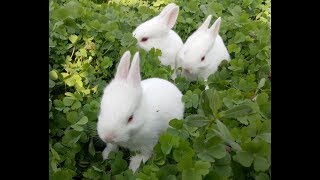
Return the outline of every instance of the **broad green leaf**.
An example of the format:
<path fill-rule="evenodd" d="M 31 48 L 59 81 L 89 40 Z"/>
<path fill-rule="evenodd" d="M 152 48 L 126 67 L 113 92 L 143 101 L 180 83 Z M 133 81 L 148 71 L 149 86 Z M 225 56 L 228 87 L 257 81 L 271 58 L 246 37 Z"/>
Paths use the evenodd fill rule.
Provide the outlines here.
<path fill-rule="evenodd" d="M 207 97 L 209 97 L 211 104 L 210 102 L 210 107 L 215 115 L 220 109 L 222 105 L 222 102 L 219 96 L 218 91 L 214 91 L 210 94 L 211 95 Z"/>
<path fill-rule="evenodd" d="M 198 161 L 196 161 L 194 167 L 195 168 L 197 173 L 203 176 L 209 173 L 209 169 L 211 166 L 212 165 L 208 162 Z"/>
<path fill-rule="evenodd" d="M 101 172 L 102 172 L 104 171 L 94 166 L 91 167 L 96 171 Z"/>
<path fill-rule="evenodd" d="M 226 154 L 226 150 L 224 145 L 220 144 L 213 146 L 209 148 L 208 149 L 208 150 L 213 157 L 219 159 L 223 158 Z"/>
<path fill-rule="evenodd" d="M 86 49 L 82 48 L 80 49 L 78 49 L 80 50 L 76 52 L 75 55 L 81 57 L 87 57 L 88 55 Z M 78 75 L 77 75 L 75 76 L 80 76 Z"/>
<path fill-rule="evenodd" d="M 256 156 L 254 159 L 254 169 L 257 171 L 266 171 L 269 167 L 270 165 L 266 158 L 260 156 Z"/>
<path fill-rule="evenodd" d="M 197 153 L 197 155 L 201 160 L 209 162 L 215 162 L 215 160 L 211 154 L 209 154 L 207 150 L 199 153 Z"/>
<path fill-rule="evenodd" d="M 49 47 L 55 47 L 57 45 L 56 41 L 53 41 L 50 37 L 49 40 Z"/>
<path fill-rule="evenodd" d="M 210 171 L 208 175 L 205 176 L 204 180 L 227 180 L 229 179 L 220 175 L 215 171 Z"/>
<path fill-rule="evenodd" d="M 77 124 L 75 124 L 71 126 L 74 130 L 78 131 L 82 131 L 85 129 Z"/>
<path fill-rule="evenodd" d="M 82 125 L 83 125 L 87 123 L 88 122 L 88 118 L 85 116 L 84 116 L 75 124 Z"/>
<path fill-rule="evenodd" d="M 248 6 L 254 1 L 252 0 L 243 0 L 243 4 L 246 6 Z"/>
<path fill-rule="evenodd" d="M 245 152 L 237 152 L 236 156 L 235 154 L 236 161 L 237 161 L 242 165 L 246 167 L 250 167 L 252 163 L 254 158 L 252 154 L 248 152 L 244 151 Z"/>
<path fill-rule="evenodd" d="M 83 99 L 80 93 L 81 92 L 75 92 L 74 95 L 75 98 L 80 101 L 83 101 Z"/>
<path fill-rule="evenodd" d="M 62 169 L 58 171 L 53 173 L 50 177 L 50 179 L 55 180 L 69 179 L 73 179 L 71 178 L 76 175 L 76 172 L 72 171 L 74 170 L 66 169 Z"/>
<path fill-rule="evenodd" d="M 90 22 L 89 23 L 90 26 L 97 30 L 99 30 L 101 27 L 101 23 L 96 19 Z"/>
<path fill-rule="evenodd" d="M 169 175 L 165 178 L 168 180 L 177 180 L 175 176 L 173 175 Z"/>
<path fill-rule="evenodd" d="M 63 21 L 59 21 L 54 24 L 54 25 L 56 28 L 64 24 L 64 22 Z"/>
<path fill-rule="evenodd" d="M 71 111 L 67 113 L 67 120 L 72 124 L 76 123 L 76 122 L 78 118 L 78 113 L 74 111 Z"/>
<path fill-rule="evenodd" d="M 57 108 L 63 108 L 64 106 L 63 102 L 61 100 L 57 100 L 57 99 L 53 101 L 54 106 Z"/>
<path fill-rule="evenodd" d="M 101 61 L 101 66 L 105 68 L 108 68 L 112 66 L 113 65 L 113 61 L 108 57 L 106 57 L 108 56 L 104 57 L 102 63 Z"/>
<path fill-rule="evenodd" d="M 241 151 L 242 149 L 240 145 L 234 141 L 232 140 L 227 140 L 226 142 L 234 149 L 238 151 Z"/>
<path fill-rule="evenodd" d="M 190 152 L 188 153 L 182 158 L 180 162 L 178 162 L 177 167 L 179 171 L 184 171 L 186 169 L 191 169 L 189 168 L 193 167 L 192 160 L 193 154 L 194 153 Z"/>
<path fill-rule="evenodd" d="M 54 172 L 57 172 L 58 170 L 57 165 L 57 161 L 55 160 L 51 160 L 50 164 L 52 169 L 53 169 Z"/>
<path fill-rule="evenodd" d="M 179 145 L 179 147 L 174 149 L 173 152 L 173 157 L 176 162 L 179 162 L 185 155 L 190 153 L 190 155 L 194 156 L 194 151 L 190 145 L 191 144 L 186 141 L 180 140 Z"/>
<path fill-rule="evenodd" d="M 228 177 L 232 175 L 232 167 L 231 169 L 230 165 L 224 165 L 220 166 L 215 166 L 215 171 L 220 175 L 224 177 Z"/>
<path fill-rule="evenodd" d="M 269 176 L 265 173 L 258 173 L 260 174 L 256 176 L 255 179 L 256 180 L 270 180 Z"/>
<path fill-rule="evenodd" d="M 262 89 L 260 88 L 264 87 L 266 80 L 265 78 L 262 78 L 259 83 L 258 85 L 258 89 Z"/>
<path fill-rule="evenodd" d="M 66 107 L 63 109 L 63 113 L 66 113 L 70 111 L 70 108 L 68 107 Z"/>
<path fill-rule="evenodd" d="M 49 88 L 53 88 L 55 86 L 55 82 L 50 79 L 49 80 Z"/>
<path fill-rule="evenodd" d="M 233 140 L 234 139 L 231 135 L 228 129 L 220 120 L 216 120 L 216 122 L 218 133 L 222 138 L 227 139 Z M 217 132 L 216 130 L 215 132 Z"/>
<path fill-rule="evenodd" d="M 68 78 L 66 77 L 70 76 L 70 74 L 63 72 L 61 74 L 63 78 Z"/>
<path fill-rule="evenodd" d="M 232 108 L 226 111 L 224 111 L 220 113 L 219 113 L 221 118 L 236 118 L 248 115 L 252 112 L 252 108 L 248 105 L 244 104 L 240 105 L 239 105 Z"/>
<path fill-rule="evenodd" d="M 159 0 L 161 1 L 156 1 L 153 5 L 153 6 L 158 7 L 165 2 L 163 1 Z"/>
<path fill-rule="evenodd" d="M 220 166 L 229 165 L 231 161 L 231 156 L 228 152 L 226 155 L 227 156 L 222 157 L 224 158 L 219 159 L 218 158 L 214 164 L 217 166 Z"/>
<path fill-rule="evenodd" d="M 199 136 L 194 143 L 194 149 L 196 150 L 197 154 L 198 157 L 202 160 L 208 162 L 213 162 L 216 160 L 214 159 L 219 159 L 225 156 L 226 155 L 226 151 L 222 141 L 218 136 L 215 136 L 210 138 L 204 139 L 204 137 L 203 136 Z"/>
<path fill-rule="evenodd" d="M 76 35 L 70 35 L 69 37 L 69 41 L 70 40 L 72 44 L 76 44 L 74 43 L 78 40 L 78 36 Z"/>
<path fill-rule="evenodd" d="M 237 120 L 241 123 L 245 125 L 248 125 L 248 116 L 244 116 L 242 117 L 238 117 Z"/>
<path fill-rule="evenodd" d="M 77 99 L 73 93 L 67 92 L 64 94 L 69 97 L 68 98 L 75 100 Z"/>
<path fill-rule="evenodd" d="M 58 20 L 63 20 L 67 18 L 70 14 L 70 13 L 67 8 L 60 8 L 56 10 L 55 10 L 52 15 L 52 17 Z M 62 23 L 60 22 L 59 22 L 60 24 Z"/>
<path fill-rule="evenodd" d="M 197 171 L 194 169 L 185 169 L 184 171 L 183 169 L 182 176 L 182 180 L 201 180 L 201 175 L 195 172 Z"/>
<path fill-rule="evenodd" d="M 244 42 L 246 40 L 246 36 L 241 32 L 237 32 L 234 37 L 234 42 L 238 44 L 239 43 Z"/>
<path fill-rule="evenodd" d="M 87 171 L 84 172 L 83 175 L 85 178 L 92 179 L 99 179 L 100 177 L 100 175 L 101 173 L 93 169 L 93 167 L 89 168 L 88 167 Z"/>
<path fill-rule="evenodd" d="M 231 99 L 227 97 L 225 97 L 224 99 L 223 97 L 223 102 L 226 107 L 230 109 L 231 108 L 233 107 L 233 103 L 232 99 Z"/>
<path fill-rule="evenodd" d="M 115 175 L 116 174 L 118 174 L 127 169 L 128 165 L 126 161 L 122 158 L 122 155 L 118 154 L 117 154 L 115 159 L 111 164 L 111 173 Z"/>
<path fill-rule="evenodd" d="M 75 110 L 80 108 L 81 106 L 81 102 L 77 100 L 76 100 L 71 107 L 72 110 Z"/>
<path fill-rule="evenodd" d="M 190 0 L 192 1 L 188 1 L 186 8 L 191 12 L 194 13 L 197 11 L 198 11 L 199 2 L 195 0 Z"/>
<path fill-rule="evenodd" d="M 87 89 L 80 91 L 87 95 L 90 94 L 90 89 Z"/>
<path fill-rule="evenodd" d="M 53 70 L 49 72 L 49 78 L 52 80 L 57 80 L 58 79 L 58 75 L 56 71 L 54 70 Z"/>
<path fill-rule="evenodd" d="M 271 117 L 271 102 L 269 101 L 261 105 L 259 106 L 261 107 L 259 107 L 264 116 L 264 117 L 269 118 Z"/>
<path fill-rule="evenodd" d="M 183 126 L 183 121 L 182 120 L 174 119 L 170 121 L 169 124 L 170 126 L 177 129 L 181 129 Z"/>
<path fill-rule="evenodd" d="M 271 143 L 271 133 L 264 133 L 257 136 L 259 137 L 268 143 Z"/>
<path fill-rule="evenodd" d="M 95 149 L 93 143 L 93 139 L 91 138 L 88 148 L 89 153 L 93 156 L 95 155 Z"/>
<path fill-rule="evenodd" d="M 166 155 L 170 153 L 173 146 L 177 146 L 179 143 L 179 138 L 175 136 L 172 136 L 168 134 L 165 134 L 161 136 L 160 139 L 161 148 L 162 152 Z"/>
<path fill-rule="evenodd" d="M 209 162 L 196 161 L 194 165 L 194 168 L 187 168 L 182 171 L 182 179 L 185 180 L 201 180 L 203 176 L 204 176 L 209 173 L 209 169 L 211 166 Z"/>
<path fill-rule="evenodd" d="M 51 147 L 51 151 L 53 156 L 56 160 L 60 161 L 60 157 L 58 153 L 52 148 Z"/>
<path fill-rule="evenodd" d="M 121 45 L 125 47 L 128 47 L 137 43 L 137 40 L 133 37 L 132 33 L 128 33 L 130 32 L 123 34 L 121 41 Z"/>
<path fill-rule="evenodd" d="M 71 146 L 79 140 L 81 136 L 81 133 L 77 131 L 73 130 L 67 130 L 64 134 L 63 138 L 62 139 L 62 144 L 63 144 L 70 147 Z"/>
<path fill-rule="evenodd" d="M 65 97 L 63 100 L 63 104 L 66 106 L 71 106 L 73 104 L 74 100 L 74 99 L 69 98 L 71 97 Z"/>
<path fill-rule="evenodd" d="M 207 117 L 200 115 L 194 114 L 192 115 L 191 115 L 185 118 L 185 124 L 189 126 L 196 127 L 201 127 L 207 125 L 210 121 L 210 120 L 206 118 Z"/>
<path fill-rule="evenodd" d="M 222 101 L 219 96 L 218 91 L 217 91 L 213 89 L 209 89 L 205 91 L 204 90 L 201 94 L 200 101 L 200 108 L 202 108 L 205 114 L 208 115 L 213 113 L 215 116 L 221 108 L 222 106 Z"/>
<path fill-rule="evenodd" d="M 240 6 L 237 5 L 232 8 L 229 8 L 230 13 L 234 16 L 237 17 L 235 16 L 240 16 L 242 9 Z"/>
<path fill-rule="evenodd" d="M 264 92 L 261 93 L 257 95 L 257 99 L 256 100 L 258 105 L 262 105 L 268 102 L 268 95 Z"/>
<path fill-rule="evenodd" d="M 76 80 L 76 82 L 79 87 L 83 87 L 83 82 L 80 80 Z"/>

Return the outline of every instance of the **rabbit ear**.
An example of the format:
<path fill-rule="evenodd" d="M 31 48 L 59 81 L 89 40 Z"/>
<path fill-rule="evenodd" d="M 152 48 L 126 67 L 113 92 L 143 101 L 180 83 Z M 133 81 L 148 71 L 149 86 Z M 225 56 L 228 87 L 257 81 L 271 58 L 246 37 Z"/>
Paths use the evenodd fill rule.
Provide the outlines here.
<path fill-rule="evenodd" d="M 127 78 L 129 69 L 130 61 L 130 55 L 131 57 L 130 51 L 126 51 L 123 55 L 121 59 L 120 60 L 119 64 L 117 68 L 117 73 L 116 71 L 115 79 L 122 80 L 128 79 Z"/>
<path fill-rule="evenodd" d="M 177 6 L 173 3 L 171 3 L 169 4 L 163 8 L 159 15 L 159 16 L 163 16 L 171 9 L 175 6 Z"/>
<path fill-rule="evenodd" d="M 176 22 L 179 12 L 179 7 L 177 6 L 173 6 L 175 7 L 170 8 L 165 14 L 161 16 L 162 20 L 164 21 L 166 26 L 170 29 L 172 29 Z"/>
<path fill-rule="evenodd" d="M 210 32 L 213 36 L 215 39 L 217 35 L 218 35 L 220 27 L 221 19 L 221 17 L 219 17 L 210 28 L 208 31 L 210 31 Z"/>
<path fill-rule="evenodd" d="M 212 16 L 213 15 L 209 15 L 203 23 L 198 29 L 198 31 L 203 31 L 208 29 Z"/>
<path fill-rule="evenodd" d="M 136 52 L 133 58 L 129 72 L 127 80 L 127 82 L 135 87 L 139 86 L 141 81 L 140 70 L 140 65 L 139 60 L 140 62 L 139 52 Z"/>

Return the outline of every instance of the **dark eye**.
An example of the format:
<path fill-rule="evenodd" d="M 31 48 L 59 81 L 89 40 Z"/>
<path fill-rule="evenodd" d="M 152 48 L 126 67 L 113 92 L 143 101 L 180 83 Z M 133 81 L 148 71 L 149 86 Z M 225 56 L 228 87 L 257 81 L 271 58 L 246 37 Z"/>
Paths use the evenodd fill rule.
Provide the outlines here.
<path fill-rule="evenodd" d="M 132 121 L 133 117 L 133 115 L 131 115 L 128 119 L 128 123 L 130 123 Z"/>
<path fill-rule="evenodd" d="M 144 37 L 140 40 L 143 42 L 147 41 L 149 39 L 146 37 Z"/>
<path fill-rule="evenodd" d="M 205 58 L 205 57 L 204 55 L 201 59 L 202 62 Z"/>

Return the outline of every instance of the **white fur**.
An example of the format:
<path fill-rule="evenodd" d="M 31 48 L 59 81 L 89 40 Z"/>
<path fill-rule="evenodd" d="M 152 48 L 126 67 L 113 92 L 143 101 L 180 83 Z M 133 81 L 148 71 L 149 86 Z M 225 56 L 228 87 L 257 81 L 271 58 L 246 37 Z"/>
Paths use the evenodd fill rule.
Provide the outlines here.
<path fill-rule="evenodd" d="M 168 81 L 157 78 L 152 78 L 140 81 L 139 58 L 138 53 L 135 54 L 131 67 L 128 73 L 124 72 L 127 68 L 127 64 L 130 59 L 126 52 L 123 56 L 118 66 L 116 77 L 120 77 L 115 79 L 105 88 L 101 103 L 101 107 L 97 127 L 99 137 L 106 142 L 105 137 L 110 133 L 115 136 L 113 142 L 108 142 L 106 148 L 103 153 L 103 158 L 106 159 L 111 151 L 116 151 L 119 146 L 127 148 L 131 151 L 140 151 L 137 155 L 131 158 L 129 168 L 135 172 L 138 168 L 141 161 L 146 162 L 152 154 L 153 147 L 157 142 L 160 135 L 163 132 L 169 127 L 168 122 L 173 118 L 183 119 L 184 106 L 181 100 L 182 94 L 176 86 Z M 128 124 L 128 117 L 133 114 L 133 119 Z M 121 76 L 117 73 L 128 74 L 127 77 Z"/>
<path fill-rule="evenodd" d="M 177 62 L 183 68 L 182 74 L 190 80 L 193 81 L 197 80 L 198 77 L 202 77 L 205 81 L 212 74 L 216 72 L 220 63 L 224 60 L 230 61 L 230 56 L 226 47 L 221 37 L 218 33 L 219 32 L 220 24 L 221 19 L 219 17 L 216 21 L 209 29 L 208 26 L 211 19 L 211 15 L 209 15 L 205 22 L 189 37 L 183 46 L 179 51 L 177 55 Z M 204 61 L 201 61 L 201 57 L 205 57 Z"/>
<path fill-rule="evenodd" d="M 175 62 L 177 51 L 183 46 L 183 42 L 178 34 L 172 30 L 172 28 L 176 22 L 177 17 L 179 12 L 179 7 L 173 3 L 170 3 L 164 8 L 160 14 L 145 22 L 139 25 L 133 32 L 134 37 L 138 40 L 137 45 L 147 51 L 148 51 L 152 48 L 156 48 L 161 50 L 162 54 L 159 59 L 163 65 L 170 65 L 173 69 L 177 66 Z M 148 40 L 144 42 L 140 40 L 144 37 L 148 37 Z"/>

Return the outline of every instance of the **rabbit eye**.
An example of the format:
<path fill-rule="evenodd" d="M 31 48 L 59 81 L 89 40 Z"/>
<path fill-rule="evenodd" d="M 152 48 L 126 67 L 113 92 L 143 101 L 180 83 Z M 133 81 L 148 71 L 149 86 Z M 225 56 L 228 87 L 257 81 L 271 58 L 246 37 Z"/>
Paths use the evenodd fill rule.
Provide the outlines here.
<path fill-rule="evenodd" d="M 144 37 L 140 40 L 143 42 L 147 41 L 149 39 L 146 37 Z"/>
<path fill-rule="evenodd" d="M 205 58 L 205 57 L 204 55 L 201 59 L 202 62 Z"/>
<path fill-rule="evenodd" d="M 130 123 L 132 121 L 133 117 L 133 115 L 131 115 L 128 119 L 128 123 Z"/>

